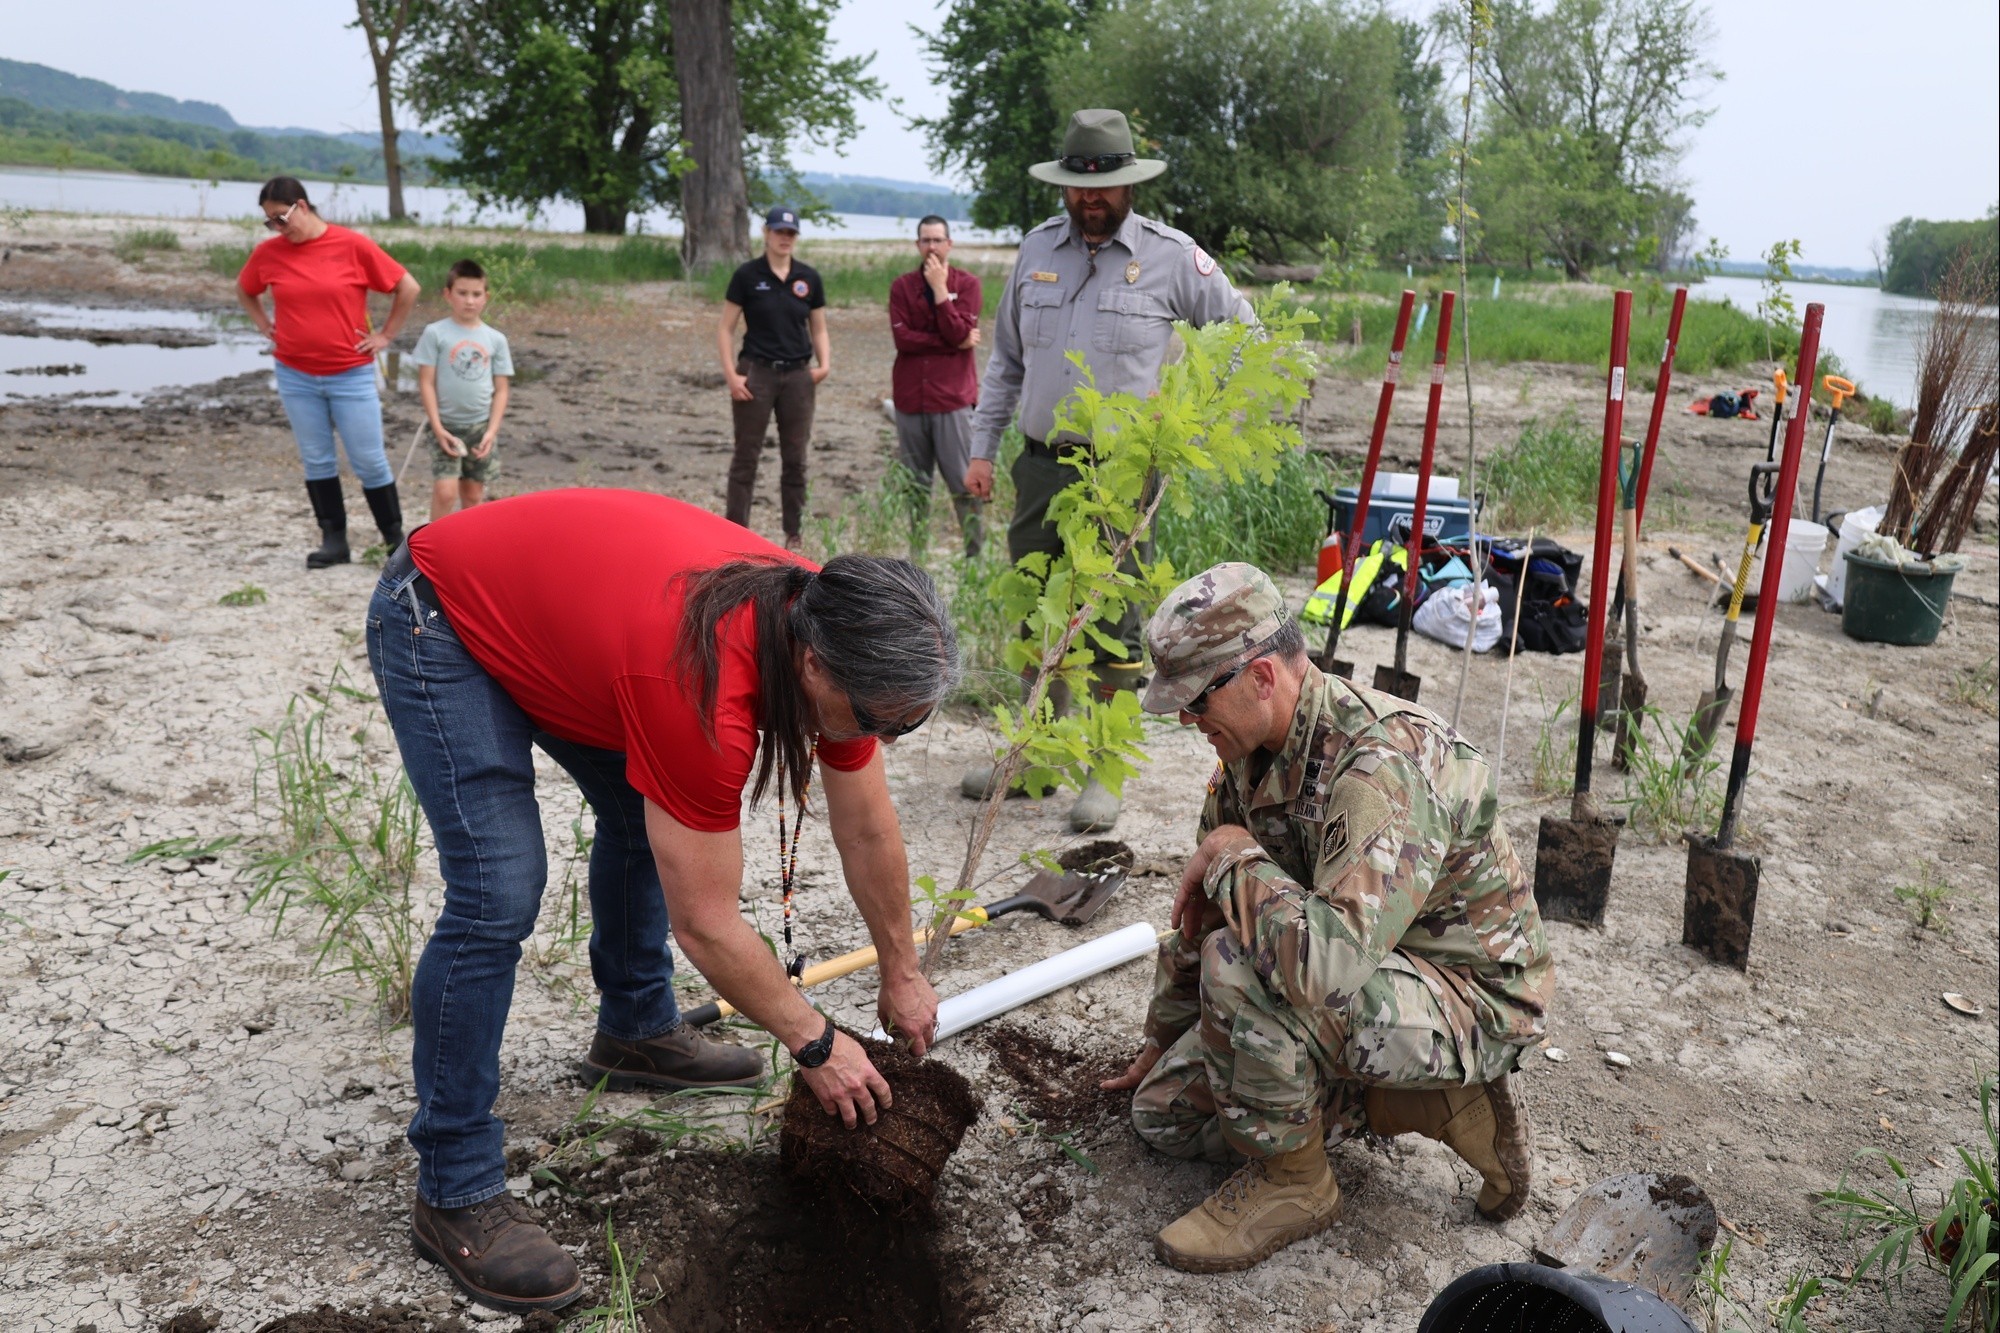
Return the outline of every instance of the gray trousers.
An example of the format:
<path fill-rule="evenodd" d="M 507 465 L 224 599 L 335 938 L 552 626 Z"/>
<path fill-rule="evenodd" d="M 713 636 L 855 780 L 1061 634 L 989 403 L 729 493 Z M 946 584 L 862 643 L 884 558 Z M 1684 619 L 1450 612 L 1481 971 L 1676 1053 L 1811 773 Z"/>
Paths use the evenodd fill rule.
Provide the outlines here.
<path fill-rule="evenodd" d="M 965 493 L 964 476 L 970 460 L 972 407 L 946 413 L 896 413 L 899 461 L 913 474 L 922 499 L 918 517 L 927 516 L 933 471 L 940 475 L 953 504 L 969 558 L 978 554 L 982 544 L 981 514 L 984 502 Z"/>
<path fill-rule="evenodd" d="M 728 474 L 726 517 L 748 528 L 757 472 L 769 421 L 776 415 L 781 463 L 780 487 L 781 517 L 786 538 L 800 536 L 806 492 L 807 453 L 813 424 L 816 387 L 806 366 L 780 372 L 746 358 L 738 361 L 738 371 L 745 376 L 753 398 L 747 402 L 731 400 L 734 434 L 734 452 Z"/>

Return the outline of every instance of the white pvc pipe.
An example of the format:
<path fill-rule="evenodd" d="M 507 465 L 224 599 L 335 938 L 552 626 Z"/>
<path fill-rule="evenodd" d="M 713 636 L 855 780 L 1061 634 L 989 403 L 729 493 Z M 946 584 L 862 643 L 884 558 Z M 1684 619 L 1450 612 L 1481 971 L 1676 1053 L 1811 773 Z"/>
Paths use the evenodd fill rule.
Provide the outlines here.
<path fill-rule="evenodd" d="M 1018 1007 L 1117 966 L 1150 954 L 1156 949 L 1159 933 L 1150 924 L 1136 923 L 1033 964 L 944 1001 L 939 1005 L 938 1028 L 934 1041 L 940 1041 Z M 872 1035 L 877 1040 L 887 1040 L 886 1034 L 879 1026 Z"/>

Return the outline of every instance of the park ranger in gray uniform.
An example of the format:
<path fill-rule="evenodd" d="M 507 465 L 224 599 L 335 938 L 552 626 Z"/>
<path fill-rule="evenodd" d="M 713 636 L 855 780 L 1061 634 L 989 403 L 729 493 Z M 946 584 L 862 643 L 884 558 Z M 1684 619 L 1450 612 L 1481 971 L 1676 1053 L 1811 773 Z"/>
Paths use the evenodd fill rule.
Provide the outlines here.
<path fill-rule="evenodd" d="M 1217 265 L 1188 235 L 1132 211 L 1133 186 L 1165 171 L 1165 161 L 1137 158 L 1126 116 L 1115 110 L 1082 110 L 1073 115 L 1065 132 L 1062 158 L 1030 167 L 1032 177 L 1062 187 L 1064 212 L 1026 233 L 997 311 L 964 484 L 970 495 L 989 499 L 1002 436 L 1015 414 L 1026 445 L 1011 470 L 1017 496 L 1007 538 L 1010 560 L 1032 552 L 1061 553 L 1060 536 L 1047 515 L 1048 503 L 1078 476 L 1067 457 L 1090 442 L 1053 429 L 1056 410 L 1083 378 L 1067 354 L 1080 351 L 1100 392 L 1155 392 L 1177 320 L 1200 326 L 1230 318 L 1249 321 L 1254 314 Z M 1092 675 L 1099 697 L 1137 688 L 1143 671 L 1139 607 L 1130 607 L 1114 631 L 1129 655 L 1122 659 L 1098 646 Z M 1119 817 L 1120 801 L 1092 778 L 1069 813 L 1070 826 L 1079 833 L 1108 831 Z M 994 767 L 986 762 L 967 771 L 960 788 L 971 799 L 985 795 Z"/>

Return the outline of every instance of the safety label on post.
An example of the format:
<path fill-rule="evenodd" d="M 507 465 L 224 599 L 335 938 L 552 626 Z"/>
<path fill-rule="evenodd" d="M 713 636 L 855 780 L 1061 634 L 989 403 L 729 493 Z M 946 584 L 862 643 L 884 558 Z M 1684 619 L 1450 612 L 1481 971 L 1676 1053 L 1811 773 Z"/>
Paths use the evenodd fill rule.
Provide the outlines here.
<path fill-rule="evenodd" d="M 1614 366 L 1611 371 L 1609 398 L 1613 402 L 1622 401 L 1624 388 L 1625 370 L 1623 366 Z"/>
<path fill-rule="evenodd" d="M 1433 361 L 1430 383 L 1434 386 L 1440 385 L 1444 382 L 1445 370 L 1445 364 L 1441 361 Z"/>
<path fill-rule="evenodd" d="M 1395 385 L 1400 382 L 1400 355 L 1392 353 L 1384 377 L 1384 384 Z"/>

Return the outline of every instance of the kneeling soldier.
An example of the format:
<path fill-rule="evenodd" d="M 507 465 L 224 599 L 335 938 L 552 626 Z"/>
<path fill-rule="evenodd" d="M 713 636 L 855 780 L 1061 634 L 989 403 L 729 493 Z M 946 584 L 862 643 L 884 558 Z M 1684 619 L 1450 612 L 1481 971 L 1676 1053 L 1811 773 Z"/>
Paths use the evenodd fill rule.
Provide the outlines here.
<path fill-rule="evenodd" d="M 1223 563 L 1178 586 L 1151 619 L 1146 633 L 1157 671 L 1143 706 L 1199 728 L 1221 759 L 1202 813 L 1199 848 L 1187 866 L 1162 951 L 1141 1054 L 1108 1088 L 1134 1088 L 1133 1123 L 1144 1140 L 1176 1157 L 1248 1161 L 1209 1198 L 1160 1232 L 1155 1249 L 1165 1263 L 1195 1273 L 1240 1270 L 1331 1224 L 1340 1198 L 1325 1147 L 1355 1134 L 1418 1132 L 1448 1145 L 1482 1174 L 1478 1212 L 1497 1221 L 1516 1215 L 1528 1200 L 1531 1131 L 1506 1079 L 1522 1050 L 1540 1038 L 1553 990 L 1553 968 L 1530 886 L 1499 819 L 1494 775 L 1482 755 L 1429 710 L 1322 673 L 1309 662 L 1302 634 L 1270 578 L 1249 564 Z"/>

